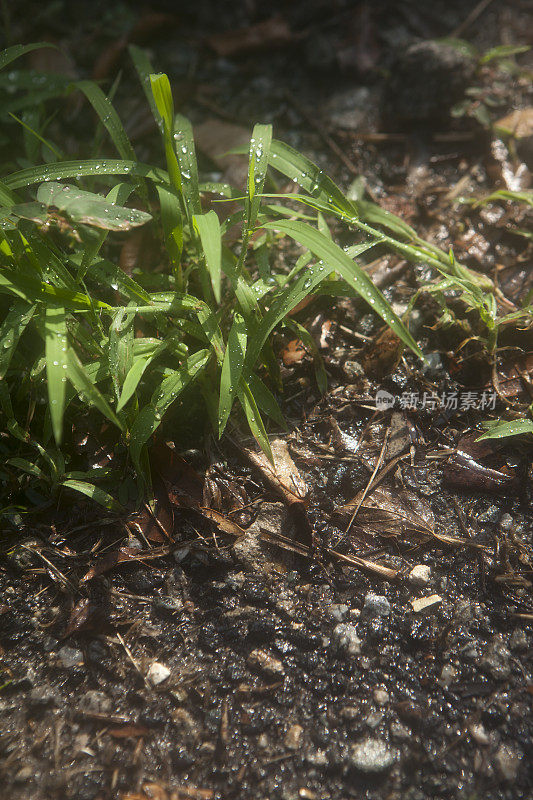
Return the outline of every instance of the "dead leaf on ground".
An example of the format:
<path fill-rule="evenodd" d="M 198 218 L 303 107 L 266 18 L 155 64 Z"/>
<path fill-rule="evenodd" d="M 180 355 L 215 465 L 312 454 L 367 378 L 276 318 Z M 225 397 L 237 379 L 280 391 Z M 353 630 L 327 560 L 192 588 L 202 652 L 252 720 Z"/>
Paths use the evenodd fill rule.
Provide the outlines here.
<path fill-rule="evenodd" d="M 285 46 L 291 43 L 295 39 L 286 20 L 278 14 L 262 22 L 241 29 L 225 31 L 211 36 L 206 39 L 211 48 L 221 57 L 228 58 L 251 52 Z"/>
<path fill-rule="evenodd" d="M 281 357 L 283 362 L 286 367 L 292 366 L 302 361 L 307 356 L 307 350 L 300 339 L 291 340 L 281 351 Z"/>
<path fill-rule="evenodd" d="M 498 120 L 495 124 L 496 129 L 501 129 L 505 132 L 512 135 L 516 138 L 524 138 L 533 135 L 533 107 L 529 106 L 528 107 L 516 110 Z"/>
<path fill-rule="evenodd" d="M 366 346 L 361 357 L 361 363 L 365 373 L 379 379 L 391 373 L 399 363 L 403 348 L 401 340 L 389 327 L 383 329 L 374 340 Z"/>
<path fill-rule="evenodd" d="M 135 548 L 127 547 L 123 547 L 109 552 L 93 565 L 81 579 L 79 584 L 84 583 L 109 570 L 120 563 L 137 561 L 142 562 L 162 557 L 169 554 L 172 550 L 168 547 L 153 548 L 153 550 L 141 551 Z"/>

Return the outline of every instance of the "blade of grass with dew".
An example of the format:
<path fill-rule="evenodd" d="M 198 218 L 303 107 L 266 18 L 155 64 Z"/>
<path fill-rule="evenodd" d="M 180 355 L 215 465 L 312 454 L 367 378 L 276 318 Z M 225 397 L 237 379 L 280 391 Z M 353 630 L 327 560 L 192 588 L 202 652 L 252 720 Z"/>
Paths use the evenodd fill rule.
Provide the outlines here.
<path fill-rule="evenodd" d="M 10 47 L 4 50 L 0 53 L 0 70 L 4 69 L 11 62 L 36 49 L 49 48 L 57 49 L 57 46 L 49 42 L 41 42 L 23 45 L 18 44 Z"/>
<path fill-rule="evenodd" d="M 121 387 L 133 363 L 133 341 L 134 337 L 133 324 L 135 313 L 129 313 L 121 309 L 114 314 L 109 329 L 109 338 L 107 352 L 110 373 L 112 378 L 117 399 L 121 392 Z"/>
<path fill-rule="evenodd" d="M 54 437 L 58 446 L 61 442 L 65 401 L 66 375 L 68 368 L 68 356 L 66 318 L 65 308 L 49 306 L 45 310 L 45 348 L 47 383 L 49 407 Z"/>
<path fill-rule="evenodd" d="M 167 249 L 171 262 L 177 272 L 178 287 L 181 291 L 183 282 L 181 273 L 180 264 L 183 245 L 183 225 L 180 201 L 174 189 L 168 186 L 157 185 L 161 214 L 161 220 Z"/>
<path fill-rule="evenodd" d="M 44 182 L 37 191 L 37 200 L 48 206 L 53 206 L 66 213 L 75 222 L 113 231 L 126 231 L 144 224 L 153 218 L 146 212 L 120 206 L 108 201 L 105 197 L 81 190 L 76 187 L 56 182 Z"/>
<path fill-rule="evenodd" d="M 274 396 L 262 380 L 253 372 L 248 375 L 247 381 L 259 408 L 283 429 L 287 431 L 287 425 L 280 408 Z"/>
<path fill-rule="evenodd" d="M 369 303 L 374 311 L 381 316 L 386 323 L 402 341 L 420 357 L 424 358 L 422 352 L 413 338 L 380 291 L 372 282 L 363 270 L 337 245 L 315 229 L 298 221 L 291 222 L 280 221 L 273 223 L 268 223 L 263 227 L 281 231 L 307 248 L 328 265 L 329 272 L 336 271 L 365 301 Z"/>
<path fill-rule="evenodd" d="M 521 419 L 507 422 L 499 422 L 494 425 L 485 433 L 476 439 L 476 441 L 480 441 L 488 439 L 512 437 L 518 435 L 533 434 L 533 421 L 528 419 Z"/>
<path fill-rule="evenodd" d="M 173 144 L 178 161 L 183 184 L 183 195 L 189 221 L 192 229 L 194 216 L 202 213 L 199 189 L 197 163 L 194 140 L 191 123 L 186 117 L 177 113 L 173 122 Z"/>
<path fill-rule="evenodd" d="M 113 411 L 108 402 L 92 382 L 80 359 L 71 346 L 67 352 L 68 365 L 67 376 L 79 395 L 83 395 L 84 401 L 98 409 L 103 415 L 117 426 L 121 431 L 123 427 L 121 422 Z"/>
<path fill-rule="evenodd" d="M 65 488 L 70 488 L 88 497 L 107 509 L 119 513 L 125 511 L 120 503 L 113 498 L 106 492 L 90 483 L 73 479 L 66 479 L 59 484 Z"/>
<path fill-rule="evenodd" d="M 141 467 L 141 456 L 144 446 L 151 436 L 159 426 L 164 414 L 189 383 L 196 379 L 209 360 L 210 352 L 202 349 L 185 360 L 180 368 L 162 380 L 161 384 L 152 396 L 151 402 L 140 411 L 132 426 L 130 434 L 130 453 L 134 464 L 139 470 Z"/>
<path fill-rule="evenodd" d="M 211 210 L 204 214 L 195 214 L 193 217 L 193 224 L 200 238 L 208 270 L 210 275 L 212 287 L 216 302 L 220 305 L 221 299 L 221 273 L 222 251 L 222 244 L 220 223 L 215 211 Z"/>
<path fill-rule="evenodd" d="M 48 476 L 36 465 L 26 459 L 15 457 L 7 460 L 5 463 L 15 467 L 30 475 L 46 482 L 49 482 Z"/>
<path fill-rule="evenodd" d="M 229 334 L 221 371 L 218 413 L 218 434 L 220 439 L 224 430 L 231 411 L 241 376 L 245 358 L 247 342 L 247 327 L 244 319 L 240 314 L 235 313 Z"/>
<path fill-rule="evenodd" d="M 84 311 L 91 310 L 93 305 L 98 308 L 111 310 L 112 306 L 100 301 L 91 301 L 87 295 L 80 292 L 74 292 L 60 288 L 29 278 L 24 275 L 16 275 L 12 269 L 4 272 L 0 271 L 0 293 L 4 292 L 18 296 L 30 303 L 41 302 L 64 306 L 68 311 Z"/>
<path fill-rule="evenodd" d="M 86 246 L 83 253 L 81 264 L 76 277 L 78 282 L 82 280 L 90 266 L 97 256 L 101 248 L 107 239 L 109 231 L 105 229 L 96 235 Z M 131 194 L 133 187 L 125 183 L 119 183 L 109 191 L 106 197 L 106 202 L 113 205 L 117 204 L 121 206 L 125 203 Z"/>
<path fill-rule="evenodd" d="M 4 186 L 9 190 L 16 190 L 37 183 L 61 180 L 72 178 L 93 177 L 104 175 L 128 175 L 146 178 L 158 183 L 169 184 L 169 178 L 168 173 L 161 169 L 134 161 L 109 158 L 105 159 L 91 159 L 59 162 L 31 167 L 12 173 L 3 179 Z"/>
<path fill-rule="evenodd" d="M 133 62 L 141 83 L 141 85 L 149 104 L 156 123 L 162 134 L 164 126 L 163 120 L 158 110 L 151 87 L 150 75 L 154 73 L 152 65 L 146 51 L 134 45 L 129 45 L 128 51 Z"/>
<path fill-rule="evenodd" d="M 178 194 L 181 198 L 183 192 L 181 176 L 179 165 L 174 151 L 173 142 L 174 107 L 171 89 L 167 75 L 163 73 L 150 75 L 150 83 L 155 105 L 159 115 L 163 122 L 163 139 L 168 172 L 171 183 Z M 155 118 L 157 123 L 159 118 Z"/>
<path fill-rule="evenodd" d="M 11 309 L 5 317 L 0 328 L 0 380 L 3 380 L 8 370 L 12 358 L 18 344 L 20 338 L 30 321 L 36 309 L 35 305 L 28 305 L 26 301 L 16 300 Z"/>
<path fill-rule="evenodd" d="M 122 159 L 127 160 L 136 161 L 135 153 L 119 117 L 113 105 L 98 85 L 91 81 L 78 81 L 73 85 L 85 94 L 86 97 L 93 107 L 109 134 L 118 152 Z"/>
<path fill-rule="evenodd" d="M 238 397 L 245 414 L 250 430 L 263 452 L 274 466 L 274 461 L 268 437 L 255 399 L 249 384 L 241 377 L 240 383 L 237 389 Z"/>

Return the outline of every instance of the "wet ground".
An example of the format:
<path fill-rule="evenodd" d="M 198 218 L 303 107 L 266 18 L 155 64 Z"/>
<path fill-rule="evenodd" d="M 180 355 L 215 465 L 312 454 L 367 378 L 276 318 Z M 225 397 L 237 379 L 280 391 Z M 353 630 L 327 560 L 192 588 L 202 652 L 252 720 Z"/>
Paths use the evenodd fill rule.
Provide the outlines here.
<path fill-rule="evenodd" d="M 17 530 L 5 529 L 0 568 L 0 771 L 8 800 L 280 799 L 403 798 L 514 798 L 530 796 L 533 785 L 533 729 L 531 444 L 522 439 L 476 444 L 484 419 L 530 403 L 531 332 L 514 329 L 504 335 L 495 412 L 464 402 L 464 393 L 493 393 L 491 368 L 475 340 L 459 348 L 476 324 L 438 328 L 439 307 L 425 295 L 412 317 L 412 328 L 431 358 L 425 369 L 384 337 L 379 320 L 356 301 L 318 301 L 303 317 L 324 359 L 330 393 L 320 399 L 311 354 L 291 336 L 276 342 L 285 382 L 284 407 L 291 432 L 280 436 L 274 475 L 254 455 L 253 444 L 234 434 L 219 447 L 194 440 L 154 450 L 158 503 L 155 517 L 146 511 L 127 520 L 109 519 L 82 502 L 27 517 Z M 454 204 L 455 197 L 491 191 L 512 173 L 525 181 L 530 157 L 527 141 L 520 141 L 515 156 L 494 147 L 494 137 L 470 114 L 452 119 L 448 113 L 465 83 L 476 82 L 502 116 L 531 102 L 529 82 L 518 74 L 475 72 L 470 61 L 426 50 L 403 57 L 409 46 L 447 35 L 465 36 L 483 52 L 497 44 L 526 42 L 527 3 L 442 4 L 341 3 L 279 4 L 263 12 L 250 2 L 246 17 L 224 3 L 228 30 L 282 16 L 261 32 L 262 50 L 254 36 L 224 37 L 209 4 L 152 28 L 126 4 L 115 19 L 102 9 L 101 22 L 68 12 L 44 17 L 52 35 L 79 56 L 77 69 L 109 78 L 126 63 L 120 37 L 140 26 L 129 40 L 149 46 L 158 69 L 165 69 L 183 96 L 184 109 L 202 129 L 206 173 L 225 171 L 204 131 L 235 138 L 258 119 L 276 124 L 276 134 L 314 159 L 345 188 L 361 174 L 372 197 L 473 268 L 495 277 L 505 297 L 519 303 L 531 288 L 530 245 L 508 227 L 528 228 L 524 206 L 477 208 Z M 404 310 L 414 291 L 434 277 L 425 265 L 411 267 L 397 258 L 378 258 L 368 267 L 398 311 Z M 140 158 L 148 161 L 158 149 L 139 103 L 121 98 Z M 454 392 L 463 400 L 446 415 L 420 398 Z M 396 398 L 394 409 L 375 410 L 378 389 Z M 15 21 L 28 39 L 35 38 L 27 23 Z M 175 14 L 172 4 L 160 3 L 159 13 Z M 418 79 L 419 63 L 435 67 Z"/>

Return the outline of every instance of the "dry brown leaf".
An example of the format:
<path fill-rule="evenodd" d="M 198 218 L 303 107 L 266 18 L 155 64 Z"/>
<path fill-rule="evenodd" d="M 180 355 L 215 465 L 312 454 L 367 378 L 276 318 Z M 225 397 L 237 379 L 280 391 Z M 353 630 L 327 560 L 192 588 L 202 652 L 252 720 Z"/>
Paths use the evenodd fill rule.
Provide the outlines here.
<path fill-rule="evenodd" d="M 510 132 L 515 138 L 524 138 L 533 135 L 533 107 L 529 106 L 525 108 L 516 110 L 498 120 L 495 124 L 496 128 L 504 129 L 506 132 Z"/>

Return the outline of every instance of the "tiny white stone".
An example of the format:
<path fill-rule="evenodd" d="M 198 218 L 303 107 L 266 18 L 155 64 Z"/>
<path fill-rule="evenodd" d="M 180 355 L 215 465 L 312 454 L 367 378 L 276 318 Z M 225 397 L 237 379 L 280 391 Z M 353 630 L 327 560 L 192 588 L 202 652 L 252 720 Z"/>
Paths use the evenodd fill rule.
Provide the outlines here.
<path fill-rule="evenodd" d="M 157 685 L 161 683 L 167 679 L 171 675 L 171 670 L 166 666 L 158 662 L 154 662 L 149 669 L 147 674 L 147 678 L 153 685 Z"/>
<path fill-rule="evenodd" d="M 426 613 L 435 610 L 442 602 L 442 598 L 440 595 L 435 594 L 411 600 L 410 603 L 415 613 L 425 612 Z"/>
<path fill-rule="evenodd" d="M 431 576 L 431 569 L 428 565 L 420 564 L 412 568 L 409 574 L 408 578 L 410 583 L 415 586 L 426 586 L 430 582 Z"/>

